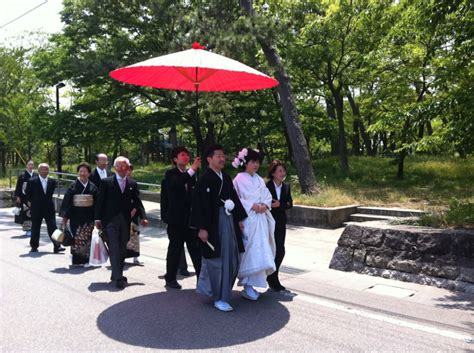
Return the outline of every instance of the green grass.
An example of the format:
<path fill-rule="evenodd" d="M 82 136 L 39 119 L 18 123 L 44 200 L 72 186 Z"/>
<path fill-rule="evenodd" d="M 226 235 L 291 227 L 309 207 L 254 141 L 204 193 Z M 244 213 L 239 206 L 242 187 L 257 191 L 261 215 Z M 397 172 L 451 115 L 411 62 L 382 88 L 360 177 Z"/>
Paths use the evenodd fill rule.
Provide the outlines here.
<path fill-rule="evenodd" d="M 349 161 L 350 169 L 347 175 L 340 170 L 338 157 L 328 157 L 314 161 L 314 168 L 316 177 L 321 189 L 320 194 L 312 196 L 302 195 L 299 190 L 298 181 L 294 171 L 290 167 L 288 180 L 291 184 L 295 203 L 314 206 L 331 207 L 353 204 L 361 204 L 369 206 L 399 207 L 426 210 L 446 210 L 453 197 L 461 203 L 474 202 L 474 157 L 466 159 L 426 156 L 413 156 L 406 159 L 405 166 L 405 179 L 399 181 L 396 177 L 397 166 L 391 163 L 392 159 L 379 157 L 350 157 Z M 165 172 L 171 166 L 160 163 L 153 163 L 146 166 L 135 165 L 134 177 L 137 181 L 149 183 L 160 184 Z M 0 178 L 0 187 L 8 187 L 8 178 Z M 225 170 L 233 176 L 238 172 L 229 165 Z M 63 168 L 71 172 L 75 170 L 75 166 L 71 165 Z M 266 166 L 262 166 L 261 175 L 265 174 Z M 148 190 L 157 192 L 158 188 L 149 187 Z"/>

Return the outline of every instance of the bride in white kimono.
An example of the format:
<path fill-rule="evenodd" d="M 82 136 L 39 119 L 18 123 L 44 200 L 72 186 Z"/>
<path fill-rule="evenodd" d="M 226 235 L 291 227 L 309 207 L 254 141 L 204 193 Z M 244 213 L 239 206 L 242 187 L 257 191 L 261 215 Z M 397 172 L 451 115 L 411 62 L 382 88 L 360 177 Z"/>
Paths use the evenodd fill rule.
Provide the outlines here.
<path fill-rule="evenodd" d="M 245 171 L 238 174 L 234 179 L 233 183 L 242 204 L 248 216 L 243 222 L 244 228 L 243 233 L 243 237 L 245 252 L 241 254 L 240 268 L 238 273 L 239 285 L 243 285 L 244 289 L 241 294 L 245 298 L 251 300 L 258 300 L 259 294 L 253 287 L 267 288 L 267 284 L 266 277 L 275 271 L 275 243 L 274 236 L 275 222 L 270 212 L 272 197 L 264 181 L 257 173 L 260 166 L 260 155 L 257 151 L 250 149 L 242 149 L 232 163 L 234 167 L 242 166 Z"/>

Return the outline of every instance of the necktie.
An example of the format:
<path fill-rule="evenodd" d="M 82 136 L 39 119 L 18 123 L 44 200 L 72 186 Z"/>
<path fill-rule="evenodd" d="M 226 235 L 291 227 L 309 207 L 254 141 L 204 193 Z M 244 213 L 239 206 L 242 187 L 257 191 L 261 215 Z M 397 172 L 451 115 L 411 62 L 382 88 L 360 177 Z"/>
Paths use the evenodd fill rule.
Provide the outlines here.
<path fill-rule="evenodd" d="M 120 188 L 122 193 L 124 192 L 125 188 L 126 179 L 124 178 L 123 177 L 120 181 Z"/>

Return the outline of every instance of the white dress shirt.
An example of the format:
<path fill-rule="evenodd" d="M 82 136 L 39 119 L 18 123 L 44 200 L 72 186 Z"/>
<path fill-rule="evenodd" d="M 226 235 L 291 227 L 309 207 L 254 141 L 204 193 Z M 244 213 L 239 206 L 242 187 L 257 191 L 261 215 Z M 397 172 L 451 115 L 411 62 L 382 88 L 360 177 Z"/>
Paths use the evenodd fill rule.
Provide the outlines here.
<path fill-rule="evenodd" d="M 275 189 L 277 197 L 277 200 L 280 200 L 281 196 L 282 184 L 278 185 L 274 182 Z"/>
<path fill-rule="evenodd" d="M 40 181 L 42 185 L 44 192 L 46 195 L 47 187 L 47 177 L 45 178 L 41 178 L 43 177 L 39 176 Z"/>
<path fill-rule="evenodd" d="M 102 169 L 98 167 L 96 168 L 98 172 L 101 179 L 103 179 L 107 177 L 107 173 L 105 169 Z"/>

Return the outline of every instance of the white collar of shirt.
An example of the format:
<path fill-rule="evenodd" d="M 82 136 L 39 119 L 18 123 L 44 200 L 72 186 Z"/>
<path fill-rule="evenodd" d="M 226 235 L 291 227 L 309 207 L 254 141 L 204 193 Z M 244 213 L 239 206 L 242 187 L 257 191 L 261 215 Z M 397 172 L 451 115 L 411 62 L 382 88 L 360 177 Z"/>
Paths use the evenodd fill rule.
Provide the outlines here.
<path fill-rule="evenodd" d="M 212 169 L 217 175 L 221 180 L 223 180 L 223 176 L 222 171 L 220 171 L 218 172 Z"/>
<path fill-rule="evenodd" d="M 102 179 L 106 177 L 107 177 L 106 169 L 102 169 L 98 167 L 96 168 L 101 178 Z"/>
<path fill-rule="evenodd" d="M 47 183 L 47 181 L 48 177 L 44 178 L 40 176 L 39 177 L 40 181 L 43 183 Z"/>
<path fill-rule="evenodd" d="M 26 171 L 30 176 L 31 178 L 33 176 L 34 172 L 33 170 L 31 173 L 27 170 Z"/>
<path fill-rule="evenodd" d="M 280 199 L 282 187 L 283 183 L 279 185 L 278 185 L 273 181 L 274 184 L 277 197 L 277 199 Z"/>
<path fill-rule="evenodd" d="M 118 182 L 120 183 L 122 180 L 122 179 L 126 180 L 127 177 L 126 176 L 122 178 L 118 173 L 116 173 L 116 177 Z"/>

